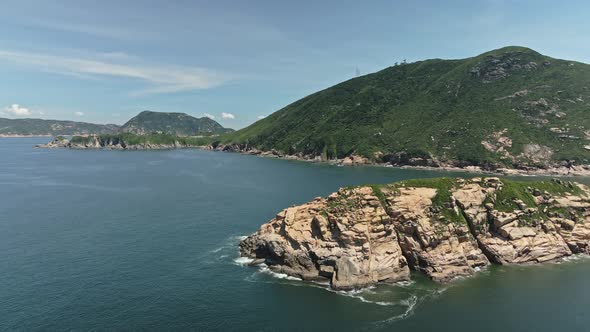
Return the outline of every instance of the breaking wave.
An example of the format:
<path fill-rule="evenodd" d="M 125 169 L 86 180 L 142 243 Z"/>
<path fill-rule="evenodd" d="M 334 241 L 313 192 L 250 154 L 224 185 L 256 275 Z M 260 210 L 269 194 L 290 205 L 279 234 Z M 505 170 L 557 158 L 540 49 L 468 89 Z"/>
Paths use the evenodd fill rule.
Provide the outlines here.
<path fill-rule="evenodd" d="M 380 285 L 345 291 L 332 289 L 329 282 L 314 281 L 310 282 L 286 274 L 273 271 L 264 262 L 253 266 L 257 269 L 251 274 L 244 278 L 246 282 L 276 284 L 281 284 L 296 287 L 311 287 L 356 300 L 368 305 L 373 305 L 383 308 L 385 319 L 371 322 L 371 324 L 386 325 L 412 316 L 419 305 L 423 302 L 438 296 L 446 291 L 449 287 L 434 287 L 423 282 L 417 282 L 413 280 L 399 282 L 389 285 Z M 210 250 L 212 254 L 224 253 L 229 245 L 232 249 L 232 263 L 242 267 L 253 264 L 254 259 L 246 257 L 240 257 L 236 250 L 236 244 L 246 236 L 234 236 L 229 238 L 226 245 Z M 387 318 L 387 312 L 394 315 Z"/>
<path fill-rule="evenodd" d="M 233 260 L 233 262 L 237 265 L 238 265 L 242 266 L 247 265 L 253 262 L 254 260 L 254 259 L 247 257 L 238 257 Z"/>

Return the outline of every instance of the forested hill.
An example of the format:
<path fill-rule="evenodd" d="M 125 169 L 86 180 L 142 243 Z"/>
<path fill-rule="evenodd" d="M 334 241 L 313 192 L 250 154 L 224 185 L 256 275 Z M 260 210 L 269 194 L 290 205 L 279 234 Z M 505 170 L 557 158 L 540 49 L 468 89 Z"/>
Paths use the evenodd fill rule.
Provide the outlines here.
<path fill-rule="evenodd" d="M 143 111 L 131 119 L 121 127 L 121 131 L 124 132 L 142 135 L 143 134 L 158 133 L 181 136 L 188 136 L 211 135 L 221 134 L 233 131 L 232 129 L 222 127 L 219 123 L 207 117 L 197 118 L 184 113 L 169 113 L 161 112 Z"/>
<path fill-rule="evenodd" d="M 353 154 L 367 157 L 376 161 L 396 161 L 420 160 L 427 163 L 446 162 L 463 165 L 504 165 L 511 166 L 555 164 L 566 160 L 587 164 L 590 156 L 590 65 L 572 61 L 555 59 L 523 47 L 505 47 L 470 58 L 458 60 L 434 59 L 393 66 L 372 74 L 354 78 L 301 99 L 246 128 L 226 136 L 221 143 L 309 156 L 321 156 L 325 159 L 342 158 Z"/>

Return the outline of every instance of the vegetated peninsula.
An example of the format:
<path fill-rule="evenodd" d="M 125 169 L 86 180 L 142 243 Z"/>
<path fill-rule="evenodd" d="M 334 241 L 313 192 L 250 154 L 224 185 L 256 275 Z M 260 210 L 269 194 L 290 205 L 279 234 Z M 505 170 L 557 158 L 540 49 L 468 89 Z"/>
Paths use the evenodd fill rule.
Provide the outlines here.
<path fill-rule="evenodd" d="M 119 133 L 121 134 L 78 136 L 73 136 L 70 140 L 62 136 L 58 136 L 50 142 L 46 144 L 37 145 L 37 147 L 44 148 L 60 148 L 83 149 L 99 149 L 122 150 L 156 150 L 186 148 L 205 148 L 210 141 L 210 137 L 190 136 L 180 136 L 158 133 L 140 135 L 129 133 Z"/>
<path fill-rule="evenodd" d="M 560 173 L 588 171 L 590 162 L 590 64 L 552 58 L 525 47 L 505 47 L 470 58 L 458 60 L 435 59 L 395 65 L 375 73 L 355 78 L 318 92 L 297 101 L 246 128 L 224 136 L 209 148 L 230 151 L 241 151 L 255 154 L 264 153 L 310 160 L 337 160 L 347 164 L 365 163 L 441 167 L 477 167 L 485 170 L 510 169 L 561 169 Z"/>
<path fill-rule="evenodd" d="M 171 113 L 143 111 L 120 127 L 116 132 L 96 135 L 75 135 L 69 139 L 59 135 L 52 141 L 46 144 L 38 145 L 38 147 L 51 148 L 97 149 L 104 148 L 122 150 L 157 149 L 162 149 L 196 147 L 204 147 L 220 134 L 230 132 L 234 129 L 225 128 L 215 121 L 207 117 L 196 118 L 184 113 Z"/>
<path fill-rule="evenodd" d="M 286 209 L 240 243 L 241 255 L 254 259 L 252 264 L 267 264 L 271 270 L 306 280 L 328 281 L 334 289 L 350 289 L 380 283 L 391 283 L 410 280 L 410 271 L 419 271 L 438 282 L 447 282 L 455 278 L 473 275 L 490 264 L 525 264 L 551 261 L 579 253 L 590 254 L 590 189 L 584 185 L 560 180 L 525 182 L 490 177 L 486 178 L 460 179 L 446 178 L 409 180 L 387 185 L 372 185 L 343 188 L 325 198 L 319 197 L 308 203 Z"/>

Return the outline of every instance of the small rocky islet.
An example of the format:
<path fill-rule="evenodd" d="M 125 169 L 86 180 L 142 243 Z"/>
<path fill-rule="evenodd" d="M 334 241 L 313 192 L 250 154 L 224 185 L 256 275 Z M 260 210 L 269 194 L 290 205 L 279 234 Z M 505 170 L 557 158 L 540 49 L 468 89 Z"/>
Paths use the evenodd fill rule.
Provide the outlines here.
<path fill-rule="evenodd" d="M 442 178 L 409 180 L 386 185 L 371 185 L 343 188 L 325 198 L 318 197 L 307 203 L 287 208 L 239 244 L 241 256 L 253 258 L 252 264 L 265 263 L 273 271 L 312 281 L 328 281 L 333 289 L 345 290 L 364 287 L 378 283 L 392 283 L 411 280 L 411 271 L 420 271 L 436 282 L 446 283 L 456 278 L 475 275 L 480 269 L 492 264 L 529 264 L 553 261 L 575 254 L 590 254 L 590 189 L 582 184 L 556 179 L 544 181 L 517 181 L 494 177 L 479 177 L 470 179 Z"/>

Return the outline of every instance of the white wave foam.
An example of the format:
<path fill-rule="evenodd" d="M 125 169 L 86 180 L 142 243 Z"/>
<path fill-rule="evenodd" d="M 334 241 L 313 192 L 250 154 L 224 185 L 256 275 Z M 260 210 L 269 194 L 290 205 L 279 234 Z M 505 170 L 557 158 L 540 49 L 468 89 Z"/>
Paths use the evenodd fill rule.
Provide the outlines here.
<path fill-rule="evenodd" d="M 395 283 L 396 286 L 404 287 L 408 287 L 414 285 L 416 281 L 410 280 L 406 281 L 400 281 Z"/>
<path fill-rule="evenodd" d="M 373 290 L 377 287 L 373 285 L 363 288 L 350 290 L 348 291 L 334 290 L 327 284 L 324 289 L 337 294 L 357 299 L 364 303 L 373 304 L 383 306 L 395 306 L 404 305 L 403 303 L 399 302 L 376 301 L 367 299 L 366 294 L 375 294 L 377 293 Z"/>
<path fill-rule="evenodd" d="M 419 299 L 417 295 L 412 295 L 407 299 L 395 302 L 371 300 L 366 295 L 377 294 L 375 284 L 367 287 L 345 291 L 331 289 L 329 282 L 314 281 L 303 283 L 290 283 L 285 281 L 302 281 L 302 279 L 282 273 L 272 271 L 265 263 L 257 264 L 260 269 L 243 280 L 250 282 L 275 283 L 280 282 L 293 286 L 300 286 L 315 287 L 340 295 L 356 299 L 364 303 L 382 306 L 399 306 L 408 308 L 402 314 L 394 316 L 379 322 L 386 323 L 406 318 L 412 314 Z M 242 266 L 250 264 L 255 260 L 247 257 L 239 257 L 233 260 L 235 264 Z M 415 281 L 402 281 L 395 284 L 397 286 L 406 288 L 415 284 Z M 275 281 L 262 279 L 258 277 L 261 274 L 271 275 Z M 430 293 L 430 296 L 444 292 L 446 288 Z M 239 237 L 242 239 L 247 237 Z"/>
<path fill-rule="evenodd" d="M 271 275 L 272 276 L 276 278 L 281 279 L 297 281 L 302 281 L 302 279 L 295 277 L 287 275 L 288 274 L 273 272 L 275 271 L 270 270 L 266 264 L 262 263 L 261 265 L 260 263 L 260 272 Z"/>
<path fill-rule="evenodd" d="M 231 236 L 226 239 L 217 247 L 203 254 L 201 258 L 215 254 L 224 253 L 218 258 L 223 258 L 228 257 L 231 249 L 232 257 L 234 252 L 238 252 L 238 245 L 240 241 L 246 238 L 246 236 L 241 236 L 235 235 L 237 236 Z"/>
<path fill-rule="evenodd" d="M 238 265 L 242 266 L 247 265 L 253 262 L 254 260 L 254 259 L 247 257 L 240 257 L 236 258 L 232 261 Z"/>
<path fill-rule="evenodd" d="M 227 247 L 223 246 L 218 248 L 217 248 L 210 251 L 210 253 L 217 253 L 226 248 Z"/>
<path fill-rule="evenodd" d="M 329 281 L 319 281 L 315 280 L 317 281 L 311 281 L 311 284 L 314 284 L 322 287 L 322 288 L 331 286 Z"/>
<path fill-rule="evenodd" d="M 567 256 L 562 258 L 561 261 L 566 262 L 570 262 L 582 260 L 587 258 L 588 257 L 582 254 L 573 254 L 575 255 Z"/>
<path fill-rule="evenodd" d="M 365 303 L 368 303 L 383 306 L 390 306 L 399 305 L 399 303 L 392 302 L 378 301 L 373 301 L 369 300 L 362 296 L 353 296 L 351 297 L 359 299 L 361 302 Z"/>
<path fill-rule="evenodd" d="M 418 297 L 414 295 L 413 295 L 408 298 L 408 299 L 400 301 L 400 304 L 407 306 L 407 308 L 403 313 L 399 314 L 378 322 L 375 323 L 379 324 L 385 324 L 401 320 L 406 318 L 410 316 L 414 313 L 414 310 L 418 301 Z"/>
<path fill-rule="evenodd" d="M 330 287 L 330 283 L 317 281 L 302 283 L 292 283 L 286 281 L 302 281 L 302 279 L 290 276 L 286 274 L 272 271 L 265 263 L 260 263 L 258 271 L 247 277 L 243 280 L 250 282 L 273 283 L 283 283 L 286 285 L 312 287 L 318 288 L 340 295 L 356 299 L 364 303 L 382 306 L 391 306 L 408 307 L 403 313 L 386 319 L 376 323 L 387 323 L 407 318 L 412 315 L 415 308 L 419 300 L 418 295 L 410 295 L 409 298 L 395 302 L 383 301 L 378 301 L 367 298 L 367 294 L 376 294 L 375 290 L 376 286 L 372 285 L 365 288 L 355 289 L 347 291 L 335 290 Z M 241 257 L 235 260 L 241 265 L 248 264 L 254 260 L 245 257 Z M 264 280 L 256 277 L 261 274 L 266 274 L 272 276 L 275 281 Z M 444 292 L 446 288 L 436 291 L 424 297 L 434 296 Z M 401 285 L 407 286 L 414 285 L 414 281 L 401 282 Z"/>

